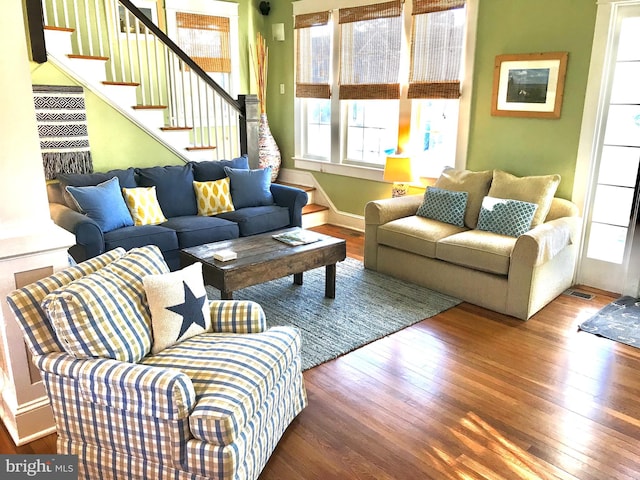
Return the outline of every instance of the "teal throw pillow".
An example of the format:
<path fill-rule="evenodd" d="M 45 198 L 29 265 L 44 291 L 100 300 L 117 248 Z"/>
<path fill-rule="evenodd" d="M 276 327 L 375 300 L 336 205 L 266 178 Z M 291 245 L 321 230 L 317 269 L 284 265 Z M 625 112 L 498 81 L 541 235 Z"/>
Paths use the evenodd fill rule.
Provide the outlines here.
<path fill-rule="evenodd" d="M 435 187 L 427 187 L 422 204 L 418 208 L 416 215 L 432 219 L 462 227 L 464 226 L 464 219 L 468 198 L 468 192 L 465 191 L 461 192 L 447 190 Z"/>
<path fill-rule="evenodd" d="M 116 229 L 134 225 L 133 221 L 120 190 L 120 185 L 118 177 L 114 177 L 106 181 L 95 186 L 76 187 L 67 185 L 66 189 L 78 206 L 79 210 L 95 221 L 103 232 L 108 232 Z"/>
<path fill-rule="evenodd" d="M 224 169 L 230 180 L 230 185 L 232 201 L 236 210 L 246 207 L 251 207 L 271 205 L 275 202 L 270 190 L 271 180 L 271 167 L 253 170 L 237 169 L 226 167 Z"/>
<path fill-rule="evenodd" d="M 514 237 L 518 237 L 531 229 L 531 224 L 538 205 L 533 203 L 508 199 L 502 199 L 486 196 L 483 200 L 478 222 L 477 229 Z"/>

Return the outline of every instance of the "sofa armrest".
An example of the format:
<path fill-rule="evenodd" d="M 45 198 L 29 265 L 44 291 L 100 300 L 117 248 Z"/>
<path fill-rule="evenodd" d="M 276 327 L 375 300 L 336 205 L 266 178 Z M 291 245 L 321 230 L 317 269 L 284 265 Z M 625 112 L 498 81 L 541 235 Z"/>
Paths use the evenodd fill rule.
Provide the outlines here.
<path fill-rule="evenodd" d="M 36 357 L 38 367 L 45 375 L 45 380 L 49 374 L 69 378 L 77 382 L 80 393 L 85 401 L 95 404 L 136 414 L 168 420 L 174 420 L 188 417 L 196 402 L 195 392 L 191 381 L 187 375 L 176 369 L 129 363 L 110 359 L 77 359 L 63 352 Z M 64 401 L 71 402 L 75 400 L 65 397 Z"/>
<path fill-rule="evenodd" d="M 259 333 L 267 330 L 266 318 L 262 307 L 257 303 L 252 301 L 230 300 L 222 300 L 210 302 L 210 309 L 213 331 L 220 333 Z"/>
<path fill-rule="evenodd" d="M 365 205 L 365 225 L 381 225 L 397 219 L 410 216 L 415 214 L 423 199 L 423 194 L 416 194 L 393 198 L 370 201 Z"/>
<path fill-rule="evenodd" d="M 534 228 L 517 239 L 511 255 L 512 261 L 523 262 L 533 267 L 541 265 L 552 259 L 566 247 L 573 244 L 577 244 L 579 232 L 579 217 L 564 217 L 546 222 Z"/>
<path fill-rule="evenodd" d="M 78 254 L 85 258 L 75 258 L 78 256 L 73 254 L 75 261 L 80 262 L 104 253 L 105 249 L 104 234 L 96 222 L 87 216 L 72 209 L 64 205 L 56 203 L 49 203 L 50 215 L 55 224 L 74 234 L 76 238 L 76 245 L 82 248 L 83 252 Z M 74 253 L 79 251 L 77 248 L 72 247 Z"/>
<path fill-rule="evenodd" d="M 286 206 L 289 210 L 290 226 L 302 227 L 302 208 L 307 204 L 308 196 L 306 192 L 299 188 L 278 184 L 271 184 L 270 189 L 276 204 L 280 206 Z"/>

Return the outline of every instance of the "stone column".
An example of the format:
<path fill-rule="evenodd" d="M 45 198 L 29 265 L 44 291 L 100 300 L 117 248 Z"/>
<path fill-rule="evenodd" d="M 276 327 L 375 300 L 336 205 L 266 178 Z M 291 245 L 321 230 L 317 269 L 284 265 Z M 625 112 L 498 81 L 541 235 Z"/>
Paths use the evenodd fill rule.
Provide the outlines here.
<path fill-rule="evenodd" d="M 240 136 L 241 146 L 241 152 L 249 155 L 249 164 L 250 168 L 254 169 L 258 168 L 258 134 L 260 115 L 259 103 L 256 95 L 240 95 L 237 100 L 244 108 L 245 113 L 244 122 L 241 122 L 241 132 Z"/>

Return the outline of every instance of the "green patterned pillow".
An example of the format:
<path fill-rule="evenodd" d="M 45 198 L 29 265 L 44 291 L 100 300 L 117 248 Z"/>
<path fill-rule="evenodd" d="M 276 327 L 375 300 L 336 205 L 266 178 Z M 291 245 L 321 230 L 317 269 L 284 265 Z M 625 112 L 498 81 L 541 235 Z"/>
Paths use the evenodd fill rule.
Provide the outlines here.
<path fill-rule="evenodd" d="M 468 197 L 467 191 L 452 191 L 434 187 L 427 187 L 422 204 L 418 208 L 416 215 L 432 219 L 462 227 L 464 226 L 464 220 Z"/>
<path fill-rule="evenodd" d="M 155 245 L 132 249 L 123 257 L 95 272 L 76 280 L 44 297 L 41 307 L 49 318 L 60 342 L 68 353 L 77 358 L 109 358 L 129 362 L 137 362 L 150 352 L 152 340 L 150 314 L 143 285 L 143 277 L 152 274 L 163 274 L 169 271 L 160 251 Z"/>
<path fill-rule="evenodd" d="M 532 221 L 538 206 L 537 204 L 515 200 L 507 199 L 500 199 L 486 196 L 483 201 L 478 221 L 477 229 L 514 237 L 518 237 L 530 230 Z"/>

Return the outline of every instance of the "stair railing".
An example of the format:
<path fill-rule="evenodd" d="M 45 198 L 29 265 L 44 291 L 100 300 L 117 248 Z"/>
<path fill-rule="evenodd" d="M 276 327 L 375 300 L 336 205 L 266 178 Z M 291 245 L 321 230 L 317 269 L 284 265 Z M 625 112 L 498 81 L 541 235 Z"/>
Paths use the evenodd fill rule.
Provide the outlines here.
<path fill-rule="evenodd" d="M 75 56 L 106 59 L 107 82 L 119 84 L 137 84 L 137 109 L 164 109 L 166 129 L 190 130 L 191 145 L 186 150 L 213 150 L 213 159 L 229 159 L 247 151 L 247 146 L 239 143 L 246 128 L 243 104 L 232 97 L 218 84 L 188 55 L 133 4 L 128 0 L 43 0 L 43 18 L 45 27 L 73 30 L 72 39 Z"/>

